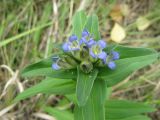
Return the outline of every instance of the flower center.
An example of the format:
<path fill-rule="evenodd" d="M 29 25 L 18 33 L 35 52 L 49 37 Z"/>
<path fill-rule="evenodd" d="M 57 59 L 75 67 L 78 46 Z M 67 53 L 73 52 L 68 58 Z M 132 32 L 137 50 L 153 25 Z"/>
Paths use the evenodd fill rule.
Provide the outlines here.
<path fill-rule="evenodd" d="M 77 41 L 73 41 L 70 46 L 71 49 L 74 50 L 78 50 L 79 49 L 79 45 Z"/>
<path fill-rule="evenodd" d="M 95 55 L 97 55 L 102 52 L 102 48 L 101 50 L 100 46 L 96 45 L 92 47 L 92 49 Z"/>

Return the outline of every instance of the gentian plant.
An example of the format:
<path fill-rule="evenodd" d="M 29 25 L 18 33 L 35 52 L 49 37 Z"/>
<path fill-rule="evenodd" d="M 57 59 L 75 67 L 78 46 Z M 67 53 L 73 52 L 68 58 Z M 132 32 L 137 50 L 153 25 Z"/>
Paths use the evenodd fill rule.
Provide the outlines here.
<path fill-rule="evenodd" d="M 92 72 L 92 70 L 98 67 L 102 67 L 109 66 L 107 67 L 113 70 L 116 68 L 116 65 L 114 61 L 119 59 L 119 53 L 113 50 L 112 50 L 108 52 L 103 50 L 107 47 L 106 41 L 102 40 L 95 41 L 93 35 L 91 35 L 86 29 L 82 31 L 82 35 L 80 39 L 75 35 L 74 34 L 69 37 L 68 41 L 63 44 L 63 50 L 66 54 L 64 56 L 58 57 L 53 57 L 54 60 L 57 60 L 52 64 L 52 68 L 55 70 L 66 69 L 73 69 L 78 67 L 76 66 L 79 66 L 81 71 L 85 72 L 83 73 L 88 73 Z"/>
<path fill-rule="evenodd" d="M 66 104 L 72 103 L 74 107 L 69 109 L 60 110 L 56 107 L 53 108 L 43 105 L 42 109 L 46 112 L 53 115 L 58 120 L 122 120 L 149 120 L 149 118 L 142 113 L 152 112 L 155 109 L 150 106 L 142 103 L 138 103 L 124 100 L 114 100 L 110 99 L 108 92 L 110 88 L 125 79 L 128 75 L 137 70 L 152 63 L 157 60 L 158 56 L 157 52 L 151 49 L 145 48 L 135 48 L 112 44 L 107 44 L 107 42 L 100 37 L 98 26 L 98 19 L 96 15 L 92 15 L 87 17 L 83 11 L 80 11 L 75 14 L 73 21 L 73 27 L 71 36 L 62 44 L 62 52 L 59 54 L 55 54 L 48 58 L 34 64 L 28 66 L 22 71 L 22 75 L 26 77 L 35 76 L 46 76 L 46 79 L 40 83 L 26 90 L 20 94 L 15 98 L 15 101 L 19 101 L 39 93 L 48 94 L 56 94 L 65 96 L 69 102 Z"/>

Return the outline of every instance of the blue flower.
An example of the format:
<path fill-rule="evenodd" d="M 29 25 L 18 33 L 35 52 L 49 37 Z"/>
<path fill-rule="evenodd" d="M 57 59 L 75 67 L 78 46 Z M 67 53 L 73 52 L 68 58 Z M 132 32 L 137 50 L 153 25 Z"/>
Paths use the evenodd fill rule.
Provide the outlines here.
<path fill-rule="evenodd" d="M 108 63 L 108 67 L 112 70 L 113 70 L 117 67 L 116 66 L 115 62 L 111 61 Z"/>
<path fill-rule="evenodd" d="M 112 56 L 112 60 L 118 60 L 120 57 L 118 52 L 114 51 L 111 52 Z"/>
<path fill-rule="evenodd" d="M 97 55 L 92 51 L 94 50 L 90 50 L 89 53 L 93 58 L 97 58 Z"/>
<path fill-rule="evenodd" d="M 68 46 L 70 46 L 69 42 L 65 42 L 62 47 L 63 51 L 65 52 L 69 52 L 70 51 L 70 47 Z"/>
<path fill-rule="evenodd" d="M 80 46 L 82 44 L 86 44 L 87 42 L 86 38 L 82 37 L 79 42 Z"/>
<path fill-rule="evenodd" d="M 65 53 L 66 52 L 75 51 L 80 50 L 80 46 L 78 42 L 79 41 L 74 41 L 72 42 L 68 42 L 64 43 L 62 47 Z"/>
<path fill-rule="evenodd" d="M 94 45 L 97 44 L 95 43 L 97 42 L 92 39 L 90 39 L 86 44 L 88 48 L 90 48 Z"/>
<path fill-rule="evenodd" d="M 102 51 L 106 47 L 106 42 L 102 40 L 98 41 L 97 43 L 94 43 L 93 41 L 91 42 L 92 44 L 90 49 L 90 54 L 93 58 L 99 58 L 102 59 L 104 61 L 106 60 L 107 54 L 105 52 Z M 94 44 L 93 44 L 94 43 Z"/>
<path fill-rule="evenodd" d="M 107 53 L 103 51 L 102 50 L 100 46 L 96 44 L 97 45 L 94 45 L 91 47 L 89 52 L 92 57 L 96 59 L 98 58 L 102 60 L 104 64 L 106 63 Z"/>
<path fill-rule="evenodd" d="M 72 35 L 69 37 L 69 41 L 72 42 L 79 39 L 78 38 L 77 36 L 73 34 L 74 35 Z"/>
<path fill-rule="evenodd" d="M 60 68 L 60 67 L 57 63 L 53 63 L 52 65 L 52 69 L 57 70 L 61 69 Z"/>
<path fill-rule="evenodd" d="M 98 55 L 98 59 L 99 58 L 103 61 L 104 65 L 106 63 L 107 53 L 103 51 Z"/>
<path fill-rule="evenodd" d="M 83 29 L 82 36 L 83 37 L 88 37 L 89 36 L 89 32 L 85 29 L 84 31 Z"/>
<path fill-rule="evenodd" d="M 70 51 L 75 51 L 80 50 L 80 46 L 78 41 L 74 41 L 70 43 L 69 47 Z"/>
<path fill-rule="evenodd" d="M 106 47 L 106 42 L 103 40 L 99 40 L 97 44 L 103 49 Z"/>
<path fill-rule="evenodd" d="M 72 35 L 68 38 L 68 41 L 63 44 L 62 48 L 64 52 L 71 52 L 69 53 L 71 54 L 62 56 L 59 58 L 58 56 L 54 56 L 53 58 L 53 62 L 52 67 L 54 70 L 65 69 L 72 69 L 77 67 L 78 63 L 83 63 L 85 62 L 86 64 L 86 61 L 92 65 L 91 69 L 87 70 L 87 71 L 83 69 L 83 64 L 82 65 L 81 69 L 82 71 L 87 73 L 91 71 L 92 70 L 94 66 L 104 67 L 105 66 L 112 70 L 113 70 L 117 67 L 116 66 L 115 60 L 118 60 L 120 57 L 119 53 L 113 50 L 113 49 L 110 51 L 104 51 L 105 47 L 106 49 L 107 43 L 103 40 L 95 41 L 94 38 L 94 34 L 90 33 L 85 29 L 84 31 L 83 29 L 82 35 L 80 39 L 74 34 Z"/>

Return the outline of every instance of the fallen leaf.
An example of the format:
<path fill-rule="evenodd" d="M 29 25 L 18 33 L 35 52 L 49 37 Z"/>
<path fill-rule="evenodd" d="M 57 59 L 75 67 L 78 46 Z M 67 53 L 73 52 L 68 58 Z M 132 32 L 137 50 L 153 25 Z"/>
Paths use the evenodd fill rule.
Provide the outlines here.
<path fill-rule="evenodd" d="M 121 11 L 123 15 L 124 16 L 128 16 L 130 12 L 129 6 L 126 4 L 121 4 L 120 8 L 121 6 Z"/>
<path fill-rule="evenodd" d="M 120 23 L 121 23 L 121 22 L 123 18 L 123 14 L 122 14 L 120 5 L 115 5 L 112 9 L 110 13 L 110 15 L 113 21 Z"/>
<path fill-rule="evenodd" d="M 119 43 L 126 37 L 126 33 L 123 27 L 121 26 L 117 23 L 116 22 L 112 30 L 111 31 L 111 39 L 115 42 Z"/>
<path fill-rule="evenodd" d="M 136 24 L 139 31 L 142 31 L 146 29 L 150 26 L 150 21 L 146 18 L 141 16 L 137 19 Z"/>

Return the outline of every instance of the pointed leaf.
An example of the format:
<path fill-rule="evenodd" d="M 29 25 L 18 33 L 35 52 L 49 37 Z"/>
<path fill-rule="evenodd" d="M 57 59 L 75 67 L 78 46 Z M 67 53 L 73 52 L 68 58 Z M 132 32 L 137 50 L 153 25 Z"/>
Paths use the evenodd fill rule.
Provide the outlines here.
<path fill-rule="evenodd" d="M 95 15 L 91 15 L 93 16 L 89 16 L 87 19 L 86 25 L 85 28 L 86 29 L 93 35 L 95 40 L 100 40 L 100 36 L 99 29 L 98 17 Z"/>
<path fill-rule="evenodd" d="M 135 71 L 152 63 L 156 60 L 157 60 L 158 56 L 157 52 L 151 49 L 139 48 L 131 48 L 131 51 L 129 47 L 127 51 L 127 48 L 126 51 L 123 51 L 119 49 L 115 50 L 119 52 L 120 52 L 120 56 L 122 55 L 121 59 L 116 61 L 116 64 L 117 66 L 115 70 L 111 70 L 105 67 L 100 69 L 97 77 L 102 79 L 106 81 L 108 87 L 112 86 L 123 80 L 130 74 Z"/>
<path fill-rule="evenodd" d="M 75 120 L 73 118 L 73 114 L 71 112 L 62 110 L 58 110 L 57 108 L 48 107 L 44 107 L 43 110 L 54 117 L 55 118 L 57 119 L 55 120 Z"/>
<path fill-rule="evenodd" d="M 76 93 L 79 107 L 80 106 L 84 106 L 88 99 L 90 95 L 94 82 L 95 78 L 96 79 L 98 72 L 98 71 L 99 70 L 95 69 L 88 74 L 85 73 L 81 71 L 79 67 L 77 69 L 78 74 L 77 78 Z"/>
<path fill-rule="evenodd" d="M 23 92 L 18 95 L 15 99 L 15 101 L 17 101 L 22 100 L 35 95 L 39 93 L 52 94 L 64 94 L 62 95 L 67 94 L 74 93 L 75 89 L 75 81 L 71 80 L 63 79 L 49 78 L 47 78 L 38 84 L 32 87 L 27 89 Z"/>
<path fill-rule="evenodd" d="M 51 57 L 47 58 L 49 59 L 44 59 L 36 63 L 32 64 L 28 66 L 24 69 L 23 69 L 21 73 L 22 75 L 22 76 L 26 77 L 35 76 L 45 76 L 57 78 L 67 79 L 75 77 L 76 79 L 76 74 L 77 74 L 75 70 L 59 70 L 57 71 L 52 69 L 52 62 L 53 62 Z"/>
<path fill-rule="evenodd" d="M 78 11 L 80 12 L 76 12 L 74 16 L 72 25 L 73 27 L 72 33 L 78 36 L 79 39 L 81 36 L 82 31 L 84 30 L 84 25 L 85 27 L 87 17 L 84 12 L 85 11 Z"/>
<path fill-rule="evenodd" d="M 92 89 L 91 95 L 90 96 L 86 104 L 82 107 L 78 107 L 78 105 L 76 105 L 75 110 L 74 120 L 105 120 L 105 111 L 104 106 L 106 95 L 106 87 L 105 82 L 100 80 L 96 80 Z"/>
<path fill-rule="evenodd" d="M 137 115 L 139 116 L 134 116 L 123 119 L 117 119 L 120 120 L 150 120 L 152 119 L 147 116 L 143 115 Z"/>
<path fill-rule="evenodd" d="M 106 120 L 131 120 L 133 120 L 128 118 L 132 117 L 133 117 L 133 118 L 139 115 L 150 112 L 153 112 L 155 109 L 149 105 L 143 103 L 139 103 L 130 101 L 122 100 L 107 100 L 105 105 L 106 111 L 105 109 L 106 116 Z"/>
<path fill-rule="evenodd" d="M 106 117 L 106 120 L 150 120 L 152 119 L 144 115 L 136 115 L 138 116 L 134 116 L 121 119 L 117 118 L 118 119 L 107 119 Z"/>

